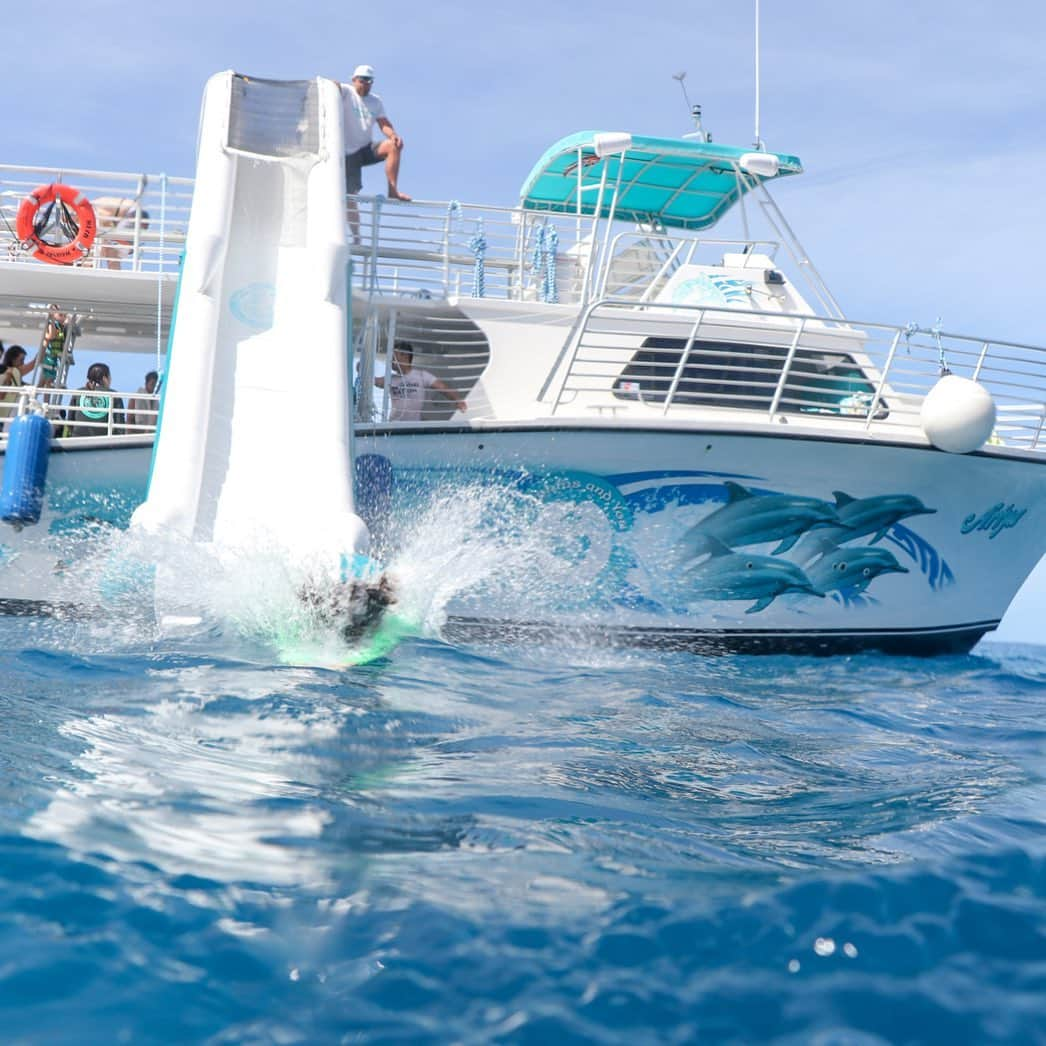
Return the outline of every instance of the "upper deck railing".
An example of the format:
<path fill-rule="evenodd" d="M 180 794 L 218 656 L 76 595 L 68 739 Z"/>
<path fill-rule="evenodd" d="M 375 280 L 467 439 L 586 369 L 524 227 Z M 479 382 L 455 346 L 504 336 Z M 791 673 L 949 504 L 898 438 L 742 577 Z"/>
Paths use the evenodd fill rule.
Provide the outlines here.
<path fill-rule="evenodd" d="M 562 300 L 576 301 L 580 288 L 578 282 L 592 244 L 584 239 L 593 226 L 591 220 L 538 215 L 517 210 L 457 203 L 391 202 L 381 197 L 360 197 L 349 203 L 350 233 L 357 233 L 353 249 L 357 288 L 372 296 L 465 297 L 554 302 Z"/>
<path fill-rule="evenodd" d="M 425 201 L 393 202 L 379 196 L 349 198 L 349 222 L 356 288 L 371 297 L 464 298 L 575 305 L 606 295 L 637 300 L 650 300 L 681 264 L 721 265 L 724 254 L 776 256 L 782 244 L 775 240 L 736 240 L 654 228 L 622 231 L 603 220 L 511 208 Z"/>
<path fill-rule="evenodd" d="M 347 198 L 346 218 L 355 266 L 354 287 L 370 296 L 434 298 L 477 298 L 572 305 L 605 295 L 649 299 L 681 263 L 719 263 L 724 252 L 777 254 L 778 241 L 735 241 L 652 228 L 623 232 L 601 219 L 455 202 L 403 202 L 363 195 Z M 76 187 L 98 206 L 99 235 L 81 266 L 104 272 L 117 271 L 176 277 L 186 238 L 194 181 L 162 174 L 126 173 L 0 164 L 0 259 L 51 268 L 35 258 L 16 235 L 17 213 L 31 191 L 52 182 Z M 121 201 L 130 216 L 117 224 L 103 215 L 113 201 Z"/>
<path fill-rule="evenodd" d="M 30 264 L 47 264 L 35 260 L 20 242 L 16 232 L 16 220 L 19 209 L 26 197 L 40 186 L 52 183 L 68 185 L 80 190 L 97 206 L 98 237 L 82 265 L 90 268 L 176 275 L 185 239 L 193 188 L 193 179 L 172 177 L 164 174 L 134 174 L 0 164 L 0 259 Z M 107 217 L 114 202 L 121 203 L 120 212 L 128 215 L 123 220 Z"/>

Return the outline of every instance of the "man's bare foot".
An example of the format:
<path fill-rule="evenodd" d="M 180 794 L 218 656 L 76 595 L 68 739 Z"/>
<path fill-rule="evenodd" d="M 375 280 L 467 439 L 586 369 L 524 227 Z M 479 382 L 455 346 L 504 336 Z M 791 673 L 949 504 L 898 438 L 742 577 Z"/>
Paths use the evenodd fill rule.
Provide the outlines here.
<path fill-rule="evenodd" d="M 413 198 L 408 195 L 401 192 L 397 189 L 390 187 L 387 195 L 390 200 L 398 200 L 404 202 L 411 202 Z"/>

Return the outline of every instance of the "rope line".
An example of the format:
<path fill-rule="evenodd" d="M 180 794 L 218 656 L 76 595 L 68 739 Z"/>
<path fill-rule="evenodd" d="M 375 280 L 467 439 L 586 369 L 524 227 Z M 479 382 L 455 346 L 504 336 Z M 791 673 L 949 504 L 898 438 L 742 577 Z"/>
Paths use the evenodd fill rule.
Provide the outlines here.
<path fill-rule="evenodd" d="M 479 217 L 477 231 L 469 241 L 468 245 L 475 258 L 473 277 L 473 296 L 482 299 L 485 295 L 485 261 L 487 246 L 487 242 L 484 231 L 483 217 Z"/>
<path fill-rule="evenodd" d="M 547 303 L 558 304 L 557 272 L 557 251 L 559 240 L 558 230 L 547 222 L 537 228 L 531 255 L 531 267 L 536 276 L 540 276 L 540 298 Z"/>

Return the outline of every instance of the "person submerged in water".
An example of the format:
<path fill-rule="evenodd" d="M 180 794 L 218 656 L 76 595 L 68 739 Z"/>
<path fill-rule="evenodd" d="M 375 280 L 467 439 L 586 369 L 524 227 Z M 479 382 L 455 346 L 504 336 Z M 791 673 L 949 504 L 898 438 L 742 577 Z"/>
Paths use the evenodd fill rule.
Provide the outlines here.
<path fill-rule="evenodd" d="M 392 581 L 384 574 L 376 581 L 356 580 L 323 585 L 308 580 L 299 590 L 298 595 L 303 605 L 312 611 L 318 622 L 324 626 L 334 628 L 347 643 L 354 643 L 377 630 L 385 611 L 397 601 Z"/>

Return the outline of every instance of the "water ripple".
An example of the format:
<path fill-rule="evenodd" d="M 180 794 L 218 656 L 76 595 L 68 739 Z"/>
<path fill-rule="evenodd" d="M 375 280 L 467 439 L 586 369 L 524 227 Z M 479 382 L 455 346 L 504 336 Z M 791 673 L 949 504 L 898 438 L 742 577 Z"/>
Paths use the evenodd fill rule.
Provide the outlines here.
<path fill-rule="evenodd" d="M 0 836 L 0 995 L 7 1041 L 379 1042 L 752 1042 L 1038 1041 L 1046 1037 L 1046 840 L 1043 830 L 1046 658 L 1041 648 L 984 647 L 977 656 L 926 661 L 878 658 L 718 658 L 507 647 L 458 649 L 428 638 L 406 641 L 382 662 L 351 671 L 277 667 L 205 635 L 174 649 L 143 635 L 122 645 L 62 624 L 16 633 L 3 621 L 5 743 L 0 753 L 6 835 Z"/>

